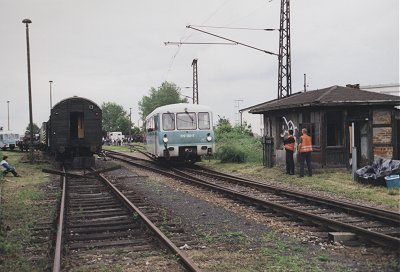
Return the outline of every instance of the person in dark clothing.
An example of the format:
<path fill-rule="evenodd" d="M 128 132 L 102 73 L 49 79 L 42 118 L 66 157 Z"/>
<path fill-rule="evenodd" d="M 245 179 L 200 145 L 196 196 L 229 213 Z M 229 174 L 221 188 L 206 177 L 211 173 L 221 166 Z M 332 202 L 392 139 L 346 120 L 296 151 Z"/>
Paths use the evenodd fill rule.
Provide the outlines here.
<path fill-rule="evenodd" d="M 295 139 L 293 135 L 293 130 L 289 130 L 289 136 L 285 139 L 283 140 L 285 151 L 286 149 L 286 173 L 292 175 L 294 175 L 294 161 L 293 157 L 295 146 Z"/>
<path fill-rule="evenodd" d="M 3 174 L 5 175 L 10 172 L 16 177 L 20 177 L 20 176 L 16 171 L 14 167 L 10 166 L 8 162 L 7 161 L 8 156 L 3 156 L 3 160 L 0 163 L 0 164 L 4 169 Z"/>

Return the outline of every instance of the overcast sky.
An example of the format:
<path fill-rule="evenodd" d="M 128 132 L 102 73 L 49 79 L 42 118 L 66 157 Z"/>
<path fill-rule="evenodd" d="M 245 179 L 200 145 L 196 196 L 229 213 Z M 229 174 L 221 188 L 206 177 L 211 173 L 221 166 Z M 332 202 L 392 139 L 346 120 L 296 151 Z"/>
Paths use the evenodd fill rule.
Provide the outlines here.
<path fill-rule="evenodd" d="M 184 95 L 192 96 L 192 89 L 182 88 L 192 85 L 192 60 L 198 58 L 199 102 L 212 107 L 216 116 L 225 116 L 233 122 L 238 118 L 234 111 L 277 98 L 277 86 L 278 64 L 277 57 L 237 45 L 200 45 L 164 46 L 165 41 L 206 42 L 225 42 L 211 36 L 186 28 L 186 25 L 198 25 L 253 28 L 279 28 L 280 0 L 168 0 L 148 0 L 144 1 L 122 0 L 0 0 L 0 125 L 7 129 L 7 100 L 10 101 L 10 129 L 22 133 L 29 122 L 27 60 L 24 18 L 31 18 L 30 31 L 31 70 L 33 105 L 33 121 L 39 125 L 49 117 L 49 80 L 52 80 L 53 107 L 60 100 L 75 95 L 88 98 L 100 105 L 104 102 L 114 102 L 123 106 L 128 113 L 132 107 L 132 120 L 137 126 L 138 118 L 138 102 L 151 88 L 160 86 L 163 81 L 173 82 L 181 87 Z M 303 75 L 307 74 L 308 89 L 318 89 L 336 85 L 356 84 L 369 85 L 399 83 L 399 0 L 292 0 L 291 7 L 292 90 L 296 92 L 303 90 Z M 275 32 L 202 28 L 208 31 L 266 50 L 278 53 L 279 34 Z"/>

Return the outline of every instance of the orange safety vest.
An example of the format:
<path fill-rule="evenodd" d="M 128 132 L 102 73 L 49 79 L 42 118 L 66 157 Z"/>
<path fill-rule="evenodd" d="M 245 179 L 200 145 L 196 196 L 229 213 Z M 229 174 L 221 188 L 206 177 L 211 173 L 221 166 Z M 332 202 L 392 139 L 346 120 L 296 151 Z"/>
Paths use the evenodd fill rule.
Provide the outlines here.
<path fill-rule="evenodd" d="M 311 152 L 313 151 L 312 146 L 312 144 L 311 137 L 307 135 L 303 135 L 299 138 L 301 138 L 301 143 L 299 145 L 299 151 L 300 153 Z"/>
<path fill-rule="evenodd" d="M 289 143 L 284 145 L 284 148 L 287 150 L 294 151 L 295 143 L 294 141 L 293 143 Z M 293 135 L 289 135 L 288 138 L 294 138 L 294 137 Z"/>

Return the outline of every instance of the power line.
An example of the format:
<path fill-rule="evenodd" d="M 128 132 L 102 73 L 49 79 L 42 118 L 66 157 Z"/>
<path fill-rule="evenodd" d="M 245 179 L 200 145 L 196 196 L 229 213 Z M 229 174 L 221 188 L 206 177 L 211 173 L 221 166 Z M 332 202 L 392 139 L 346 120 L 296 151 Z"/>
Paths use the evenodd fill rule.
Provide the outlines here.
<path fill-rule="evenodd" d="M 223 39 L 231 42 L 236 43 L 239 45 L 240 45 L 263 52 L 268 54 L 278 56 L 279 58 L 279 55 L 275 53 L 252 46 L 242 43 L 226 38 L 209 32 L 195 28 L 190 25 L 188 25 L 187 28 L 191 28 L 192 29 L 203 33 L 208 34 L 212 36 L 217 37 L 221 39 Z"/>
<path fill-rule="evenodd" d="M 279 31 L 279 29 L 269 28 L 257 28 L 239 27 L 233 27 L 215 26 L 197 25 L 192 25 L 190 26 L 199 27 L 207 28 L 222 29 L 240 30 L 245 30 L 262 31 Z"/>
<path fill-rule="evenodd" d="M 209 45 L 238 45 L 238 43 L 225 43 L 203 42 L 171 42 L 167 41 L 169 42 L 164 42 L 165 45 L 180 45 L 187 44 L 202 45 L 200 44 Z"/>

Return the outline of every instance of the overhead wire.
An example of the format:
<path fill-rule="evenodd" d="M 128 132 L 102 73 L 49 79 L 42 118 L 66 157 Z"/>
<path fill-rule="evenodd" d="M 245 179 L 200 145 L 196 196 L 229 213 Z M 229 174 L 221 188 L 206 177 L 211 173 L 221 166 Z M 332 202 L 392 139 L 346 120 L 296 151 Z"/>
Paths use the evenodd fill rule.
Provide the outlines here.
<path fill-rule="evenodd" d="M 268 28 L 258 28 L 240 27 L 232 27 L 220 26 L 216 26 L 198 25 L 192 25 L 190 26 L 197 27 L 207 28 L 222 29 L 240 30 L 246 30 L 263 31 L 275 31 L 280 29 Z"/>
<path fill-rule="evenodd" d="M 229 2 L 233 0 L 225 0 L 221 5 L 216 8 L 214 12 L 210 13 L 212 14 L 206 18 L 202 23 L 203 24 L 204 24 L 215 16 L 223 6 L 224 6 Z M 171 70 L 175 60 L 181 49 L 181 47 L 179 44 L 178 47 L 171 59 L 169 65 L 167 72 L 166 79 L 168 76 L 168 75 Z M 193 31 L 192 33 L 188 33 L 190 34 L 185 37 L 183 37 L 178 41 L 183 42 L 184 42 L 194 35 Z M 188 31 L 187 30 L 187 28 L 185 28 L 184 32 Z"/>
<path fill-rule="evenodd" d="M 228 27 L 228 26 L 245 18 L 251 15 L 255 12 L 259 10 L 259 8 L 258 8 L 245 15 L 240 18 L 233 21 L 232 21 L 225 26 L 218 27 L 214 26 L 204 26 L 202 27 L 219 28 L 233 29 L 252 30 L 256 31 L 254 30 L 272 31 L 279 30 L 279 29 L 268 28 L 264 29 L 237 27 Z M 193 32 L 185 36 L 182 35 L 181 39 L 175 44 L 178 47 L 174 54 L 171 58 L 167 72 L 166 78 L 171 70 L 176 58 L 180 52 L 182 43 L 183 44 L 190 44 L 185 42 L 196 34 Z M 231 0 L 226 0 L 211 13 L 201 24 L 202 25 L 203 25 L 208 21 L 212 19 L 227 3 L 233 1 Z M 259 50 L 264 52 L 266 53 L 275 55 L 274 53 L 263 50 Z M 274 1 L 272 0 L 267 0 L 267 4 L 268 4 Z M 187 29 L 186 27 L 184 33 L 188 30 Z M 237 42 L 234 43 L 237 44 Z M 202 43 L 197 43 L 200 44 Z"/>

